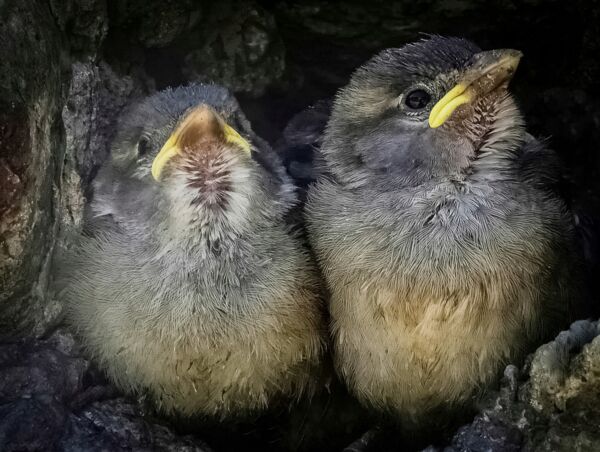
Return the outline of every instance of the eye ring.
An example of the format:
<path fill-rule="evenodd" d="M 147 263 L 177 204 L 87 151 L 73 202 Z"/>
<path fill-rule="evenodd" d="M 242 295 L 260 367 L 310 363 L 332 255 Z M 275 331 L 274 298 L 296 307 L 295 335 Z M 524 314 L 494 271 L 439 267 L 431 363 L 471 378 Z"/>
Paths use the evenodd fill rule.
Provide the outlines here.
<path fill-rule="evenodd" d="M 417 88 L 408 92 L 404 98 L 404 105 L 410 110 L 417 111 L 422 110 L 429 104 L 431 100 L 431 96 L 425 89 L 421 88 Z"/>

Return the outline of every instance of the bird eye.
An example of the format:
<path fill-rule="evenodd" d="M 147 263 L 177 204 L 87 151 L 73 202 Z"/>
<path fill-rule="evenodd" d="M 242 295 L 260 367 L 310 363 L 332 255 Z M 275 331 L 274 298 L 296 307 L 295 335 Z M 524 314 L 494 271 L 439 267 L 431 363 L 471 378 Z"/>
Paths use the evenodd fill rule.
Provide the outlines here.
<path fill-rule="evenodd" d="M 137 146 L 138 156 L 143 156 L 147 154 L 149 150 L 149 140 L 145 137 L 141 137 L 138 142 Z"/>
<path fill-rule="evenodd" d="M 421 89 L 415 89 L 407 94 L 404 101 L 405 105 L 411 109 L 415 110 L 419 110 L 424 108 L 430 101 L 431 97 L 425 90 Z"/>

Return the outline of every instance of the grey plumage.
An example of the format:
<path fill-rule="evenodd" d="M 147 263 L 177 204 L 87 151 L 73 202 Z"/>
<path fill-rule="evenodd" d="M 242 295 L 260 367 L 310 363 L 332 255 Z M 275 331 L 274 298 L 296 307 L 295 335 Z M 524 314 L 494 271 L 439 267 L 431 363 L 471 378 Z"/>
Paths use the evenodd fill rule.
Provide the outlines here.
<path fill-rule="evenodd" d="M 104 165 L 94 183 L 94 196 L 87 213 L 85 231 L 61 260 L 59 277 L 71 324 L 77 329 L 86 348 L 117 386 L 126 391 L 147 393 L 162 411 L 182 415 L 239 416 L 268 407 L 281 397 L 295 398 L 312 391 L 323 351 L 324 329 L 318 277 L 310 258 L 283 218 L 295 201 L 294 190 L 275 154 L 251 130 L 235 99 L 224 89 L 216 86 L 196 85 L 156 93 L 135 106 L 120 120 L 111 160 Z M 161 147 L 176 134 L 180 142 L 189 136 L 194 139 L 167 163 L 159 183 L 152 179 L 151 167 Z M 223 120 L 253 144 L 251 157 L 236 144 L 227 141 Z M 211 108 L 201 107 L 200 123 L 185 126 L 200 104 Z"/>
<path fill-rule="evenodd" d="M 480 389 L 494 380 L 505 364 L 519 359 L 527 349 L 568 320 L 569 302 L 578 298 L 577 274 L 579 262 L 570 215 L 555 189 L 560 170 L 553 153 L 525 132 L 524 120 L 506 86 L 519 55 L 514 51 L 481 52 L 475 45 L 462 39 L 435 37 L 403 47 L 384 51 L 356 71 L 349 84 L 338 93 L 321 149 L 329 174 L 310 188 L 307 209 L 308 232 L 331 293 L 330 305 L 336 368 L 351 390 L 366 405 L 390 412 L 408 428 L 422 427 L 432 414 L 466 404 Z M 468 86 L 469 101 L 457 107 L 441 127 L 433 126 L 432 107 L 459 83 Z"/>

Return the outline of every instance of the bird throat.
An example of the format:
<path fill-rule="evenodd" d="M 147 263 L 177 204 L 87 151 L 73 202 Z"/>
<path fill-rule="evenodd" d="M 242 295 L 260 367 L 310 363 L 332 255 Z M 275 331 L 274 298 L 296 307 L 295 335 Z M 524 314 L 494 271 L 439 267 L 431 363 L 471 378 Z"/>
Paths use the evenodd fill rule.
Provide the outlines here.
<path fill-rule="evenodd" d="M 513 99 L 504 87 L 500 87 L 455 112 L 447 122 L 446 132 L 457 137 L 466 138 L 471 144 L 476 159 L 484 152 L 495 152 L 514 151 L 523 143 L 525 132 L 524 121 Z"/>

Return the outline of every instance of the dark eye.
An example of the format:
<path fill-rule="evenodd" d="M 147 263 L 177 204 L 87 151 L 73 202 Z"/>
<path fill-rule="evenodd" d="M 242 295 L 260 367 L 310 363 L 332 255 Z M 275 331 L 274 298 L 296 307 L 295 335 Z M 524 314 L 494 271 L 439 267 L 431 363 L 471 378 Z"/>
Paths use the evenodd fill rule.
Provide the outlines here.
<path fill-rule="evenodd" d="M 138 156 L 143 156 L 147 154 L 149 150 L 149 141 L 146 137 L 141 137 L 138 142 L 137 149 L 138 152 Z"/>
<path fill-rule="evenodd" d="M 410 92 L 406 95 L 405 101 L 405 105 L 414 110 L 418 110 L 422 109 L 430 102 L 431 96 L 425 90 L 421 89 L 417 89 Z"/>

